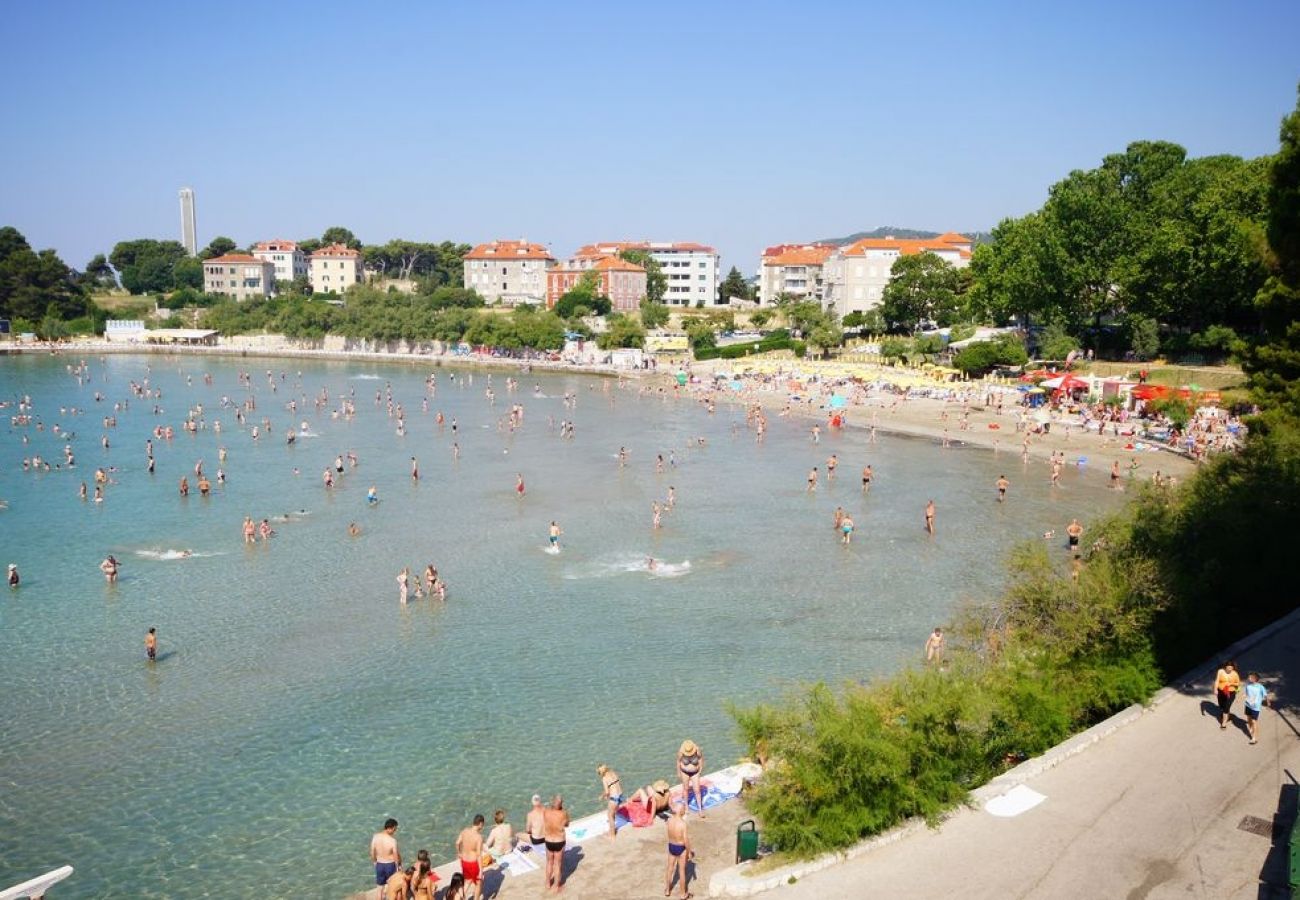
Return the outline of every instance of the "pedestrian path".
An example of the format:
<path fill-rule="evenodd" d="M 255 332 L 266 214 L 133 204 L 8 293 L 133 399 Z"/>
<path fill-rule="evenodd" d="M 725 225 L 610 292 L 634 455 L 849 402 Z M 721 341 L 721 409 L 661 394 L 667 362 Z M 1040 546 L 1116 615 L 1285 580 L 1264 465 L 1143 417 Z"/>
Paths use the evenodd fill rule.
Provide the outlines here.
<path fill-rule="evenodd" d="M 1027 781 L 1024 789 L 992 806 L 1007 815 L 993 815 L 987 808 L 960 810 L 937 830 L 925 829 L 765 895 L 789 900 L 859 898 L 1036 898 L 1059 900 L 1078 898 L 1257 900 L 1287 897 L 1286 831 L 1295 817 L 1300 761 L 1300 617 L 1236 656 L 1242 674 L 1255 670 L 1276 697 L 1274 707 L 1262 713 L 1258 745 L 1249 745 L 1239 699 L 1230 728 L 1219 729 L 1212 694 L 1213 671 L 1178 690 L 1146 714 L 1093 746 Z"/>

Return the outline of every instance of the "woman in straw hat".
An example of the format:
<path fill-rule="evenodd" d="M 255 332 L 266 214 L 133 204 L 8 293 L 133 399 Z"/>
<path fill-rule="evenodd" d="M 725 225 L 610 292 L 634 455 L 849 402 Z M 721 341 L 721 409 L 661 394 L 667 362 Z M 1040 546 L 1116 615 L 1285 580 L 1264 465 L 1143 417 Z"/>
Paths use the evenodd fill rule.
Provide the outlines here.
<path fill-rule="evenodd" d="M 704 758 L 702 750 L 696 743 L 689 739 L 682 742 L 677 755 L 676 766 L 683 788 L 683 800 L 688 804 L 693 788 L 701 818 L 705 818 L 700 778 L 704 764 Z"/>

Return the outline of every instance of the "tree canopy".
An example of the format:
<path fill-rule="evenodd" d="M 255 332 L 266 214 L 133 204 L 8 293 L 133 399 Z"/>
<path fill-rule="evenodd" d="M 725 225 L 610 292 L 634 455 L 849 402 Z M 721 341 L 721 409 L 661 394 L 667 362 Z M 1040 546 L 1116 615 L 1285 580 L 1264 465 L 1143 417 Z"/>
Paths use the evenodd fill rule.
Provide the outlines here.
<path fill-rule="evenodd" d="M 899 257 L 893 264 L 890 281 L 883 290 L 881 312 L 889 325 L 914 330 L 923 322 L 932 322 L 942 327 L 952 324 L 958 311 L 958 294 L 960 279 L 956 269 L 933 252 L 922 253 Z"/>
<path fill-rule="evenodd" d="M 0 227 L 0 318 L 21 319 L 36 322 L 48 316 L 61 320 L 85 315 L 90 307 L 85 293 L 76 276 L 52 249 L 34 251 L 21 233 L 11 226 Z"/>
<path fill-rule="evenodd" d="M 991 242 L 977 247 L 972 260 L 973 283 L 970 298 L 973 311 L 996 321 L 1054 321 L 1075 332 L 1108 316 L 1136 315 L 1196 331 L 1215 323 L 1250 328 L 1257 318 L 1250 301 L 1267 276 L 1260 253 L 1267 207 L 1267 160 L 1220 156 L 1188 159 L 1184 148 L 1168 142 L 1143 141 L 1130 144 L 1123 153 L 1107 155 L 1096 169 L 1075 171 L 1053 186 L 1042 209 L 1021 218 L 1005 220 L 994 229 Z"/>
<path fill-rule="evenodd" d="M 1255 303 L 1263 328 L 1263 338 L 1247 352 L 1244 364 L 1253 394 L 1262 406 L 1274 408 L 1281 417 L 1300 418 L 1300 103 L 1298 99 L 1296 109 L 1283 120 L 1280 137 L 1281 147 L 1271 166 L 1268 182 L 1268 208 L 1267 231 L 1270 274 L 1256 295 Z"/>
<path fill-rule="evenodd" d="M 753 294 L 749 283 L 738 269 L 733 266 L 719 287 L 718 302 L 725 304 L 733 297 L 748 301 L 753 299 Z"/>
<path fill-rule="evenodd" d="M 109 262 L 118 271 L 123 287 L 132 294 L 161 293 L 170 291 L 177 287 L 176 265 L 189 257 L 185 249 L 178 241 L 145 238 L 118 242 L 109 255 Z M 202 286 L 202 274 L 200 265 L 198 286 Z M 187 267 L 181 266 L 182 273 L 187 272 Z M 186 284 L 193 278 L 188 274 Z"/>
<path fill-rule="evenodd" d="M 219 236 L 214 238 L 206 247 L 199 251 L 198 257 L 203 260 L 219 257 L 236 250 L 238 246 L 234 240 L 228 237 L 223 236 Z"/>

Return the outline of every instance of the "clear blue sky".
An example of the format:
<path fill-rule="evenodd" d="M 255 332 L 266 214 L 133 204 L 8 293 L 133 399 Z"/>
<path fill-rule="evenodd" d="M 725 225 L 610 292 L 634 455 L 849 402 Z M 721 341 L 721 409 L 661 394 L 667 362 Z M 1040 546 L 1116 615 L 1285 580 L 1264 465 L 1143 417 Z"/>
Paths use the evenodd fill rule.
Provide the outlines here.
<path fill-rule="evenodd" d="M 0 128 L 0 219 L 78 267 L 122 238 L 179 236 L 178 188 L 196 189 L 200 243 L 222 233 L 239 241 L 316 236 L 328 225 L 347 225 L 367 244 L 394 238 L 473 241 L 525 236 L 565 254 L 586 241 L 637 238 L 707 242 L 750 275 L 765 244 L 835 236 L 884 224 L 944 230 L 982 229 L 1039 206 L 1050 183 L 1138 139 L 1172 139 L 1196 154 L 1253 155 L 1275 152 L 1280 118 L 1294 107 L 1300 71 L 1300 2 L 1149 2 L 712 3 L 274 3 L 234 5 L 30 0 L 6 4 L 0 70 L 7 88 Z"/>

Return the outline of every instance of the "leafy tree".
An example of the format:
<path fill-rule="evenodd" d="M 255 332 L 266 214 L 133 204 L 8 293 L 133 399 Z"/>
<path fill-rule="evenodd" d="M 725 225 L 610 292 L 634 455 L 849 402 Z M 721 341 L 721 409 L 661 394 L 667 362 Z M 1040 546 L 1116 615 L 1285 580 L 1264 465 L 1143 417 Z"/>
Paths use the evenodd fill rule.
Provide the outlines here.
<path fill-rule="evenodd" d="M 189 287 L 200 291 L 204 284 L 204 277 L 202 263 L 198 258 L 186 257 L 175 262 L 172 268 L 172 274 L 173 284 L 177 287 Z"/>
<path fill-rule="evenodd" d="M 1079 341 L 1067 332 L 1061 324 L 1053 323 L 1045 328 L 1038 338 L 1038 352 L 1040 358 L 1050 360 L 1065 360 L 1069 353 L 1079 348 Z"/>
<path fill-rule="evenodd" d="M 87 264 L 80 280 L 83 285 L 91 289 L 110 289 L 116 286 L 116 279 L 112 268 L 109 264 L 105 255 L 101 253 L 94 256 Z"/>
<path fill-rule="evenodd" d="M 308 238 L 297 242 L 298 247 L 305 255 L 309 256 L 321 248 L 324 244 L 319 238 Z"/>
<path fill-rule="evenodd" d="M 1296 109 L 1282 121 L 1279 153 L 1274 157 L 1269 175 L 1267 235 L 1271 254 L 1270 275 L 1254 298 L 1263 326 L 1263 338 L 1244 355 L 1243 366 L 1248 375 L 1252 393 L 1260 405 L 1273 410 L 1261 425 L 1272 428 L 1272 417 L 1300 417 L 1300 103 L 1298 99 Z"/>
<path fill-rule="evenodd" d="M 1203 331 L 1192 335 L 1189 340 L 1189 346 L 1215 361 L 1221 361 L 1238 352 L 1242 345 L 1241 339 L 1233 329 L 1224 325 L 1210 325 Z"/>
<path fill-rule="evenodd" d="M 133 294 L 154 293 L 164 293 L 176 287 L 175 268 L 178 263 L 188 257 L 186 250 L 179 242 L 173 240 L 137 239 L 117 243 L 109 256 L 109 261 L 119 273 L 124 288 Z"/>
<path fill-rule="evenodd" d="M 752 299 L 752 292 L 748 282 L 737 268 L 733 266 L 719 287 L 718 302 L 725 304 L 733 297 L 748 301 Z"/>
<path fill-rule="evenodd" d="M 857 328 L 862 325 L 865 320 L 865 312 L 856 310 L 850 312 L 843 317 L 842 324 L 847 329 L 852 329 Z"/>
<path fill-rule="evenodd" d="M 363 246 L 350 229 L 339 226 L 332 226 L 325 230 L 320 240 L 322 245 L 329 245 L 339 243 L 356 250 L 360 250 Z"/>
<path fill-rule="evenodd" d="M 760 308 L 752 311 L 747 315 L 752 326 L 760 330 L 769 323 L 774 318 L 775 314 L 772 310 Z"/>
<path fill-rule="evenodd" d="M 951 324 L 957 312 L 957 295 L 959 280 L 956 269 L 934 253 L 925 252 L 898 258 L 893 265 L 890 282 L 886 285 L 882 297 L 881 312 L 888 323 L 914 330 L 924 321 L 931 321 L 943 326 Z"/>
<path fill-rule="evenodd" d="M 1125 329 L 1130 349 L 1136 359 L 1143 361 L 1153 359 L 1158 352 L 1160 343 L 1158 322 L 1151 318 L 1138 315 L 1133 315 L 1126 318 Z"/>
<path fill-rule="evenodd" d="M 647 298 L 643 298 L 640 304 L 641 323 L 648 329 L 661 328 L 668 324 L 670 317 L 670 309 L 666 304 L 652 302 Z"/>
<path fill-rule="evenodd" d="M 1066 258 L 1043 214 L 1032 213 L 1020 219 L 1006 219 L 993 229 L 991 242 L 977 246 L 973 252 L 970 269 L 974 278 L 969 297 L 970 310 L 978 317 L 1005 325 L 1014 318 L 1024 327 L 1036 319 L 1079 320 L 1078 316 L 1067 310 L 1065 303 L 1065 279 Z"/>
<path fill-rule="evenodd" d="M 237 249 L 237 245 L 235 241 L 228 237 L 222 236 L 218 236 L 211 241 L 208 246 L 201 250 L 198 255 L 199 259 L 204 260 L 220 257 Z"/>
<path fill-rule="evenodd" d="M 612 304 L 608 296 L 598 295 L 585 289 L 581 285 L 561 296 L 554 308 L 555 313 L 565 319 L 584 314 L 607 315 L 612 311 Z M 586 310 L 585 314 L 579 310 Z"/>
<path fill-rule="evenodd" d="M 696 319 L 686 326 L 686 332 L 691 348 L 697 351 L 716 347 L 716 333 L 711 323 L 703 319 Z"/>
<path fill-rule="evenodd" d="M 953 362 L 954 367 L 969 375 L 983 374 L 997 366 L 1023 366 L 1028 360 L 1028 356 L 1021 341 L 1012 334 L 1001 334 L 994 340 L 972 344 L 959 351 Z"/>
<path fill-rule="evenodd" d="M 824 320 L 826 314 L 817 303 L 809 301 L 788 304 L 784 309 L 784 314 L 791 327 L 805 334 L 809 332 Z"/>
<path fill-rule="evenodd" d="M 73 273 L 52 250 L 33 251 L 23 235 L 15 228 L 7 226 L 0 229 L 0 317 L 38 322 L 50 315 L 61 319 L 82 316 L 90 309 L 84 289 L 78 282 Z"/>
<path fill-rule="evenodd" d="M 627 348 L 644 348 L 645 330 L 640 323 L 631 317 L 615 313 L 608 316 L 608 328 L 607 332 L 597 337 L 597 345 L 602 349 Z"/>
<path fill-rule="evenodd" d="M 1074 333 L 1109 316 L 1135 314 L 1199 331 L 1209 324 L 1252 326 L 1256 315 L 1249 301 L 1266 278 L 1259 254 L 1266 208 L 1267 161 L 1223 156 L 1188 159 L 1184 148 L 1167 142 L 1138 141 L 1123 152 L 1106 156 L 1098 168 L 1074 172 L 1052 187 L 1042 209 L 1021 219 L 1004 221 L 994 230 L 992 242 L 976 248 L 972 261 L 971 308 L 980 314 L 1004 323 L 1014 316 L 1024 325 L 1033 320 L 1058 322 Z"/>
<path fill-rule="evenodd" d="M 827 354 L 834 348 L 841 346 L 843 342 L 843 330 L 829 318 L 817 324 L 808 335 L 808 343 L 820 349 L 823 355 Z"/>
<path fill-rule="evenodd" d="M 640 266 L 646 270 L 647 276 L 646 299 L 653 303 L 661 304 L 666 293 L 667 279 L 663 273 L 661 264 L 648 251 L 639 249 L 628 249 L 619 253 L 620 258 Z"/>

